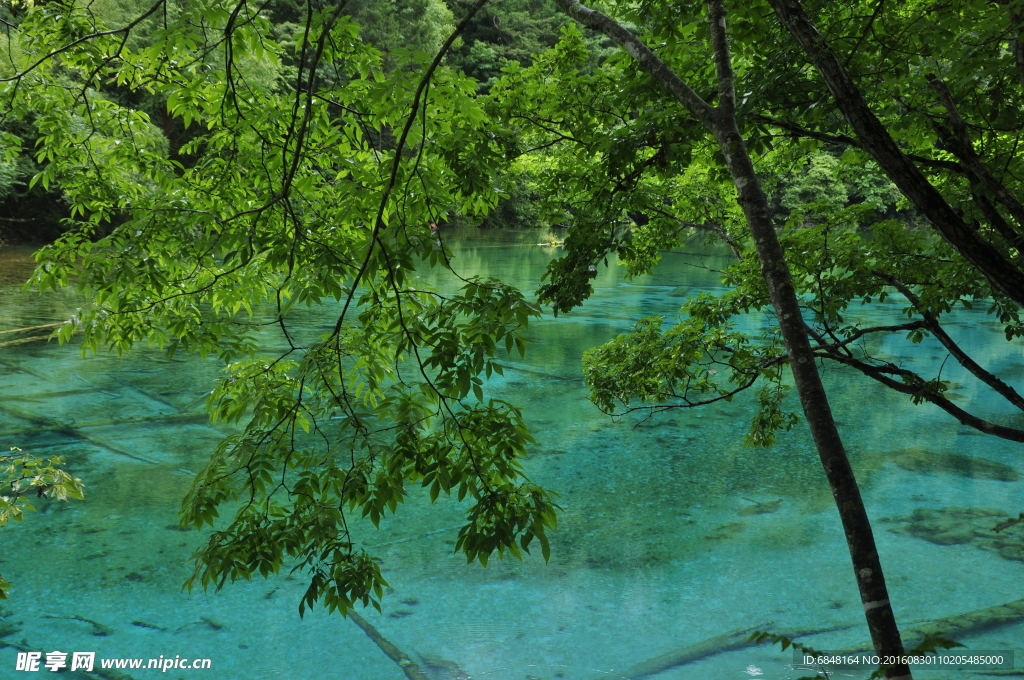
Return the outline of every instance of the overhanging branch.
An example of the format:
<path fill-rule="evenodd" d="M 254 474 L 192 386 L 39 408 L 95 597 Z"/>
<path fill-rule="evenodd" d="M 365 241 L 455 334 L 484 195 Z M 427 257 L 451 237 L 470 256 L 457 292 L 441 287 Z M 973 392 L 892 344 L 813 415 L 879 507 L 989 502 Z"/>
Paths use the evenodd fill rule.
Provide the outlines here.
<path fill-rule="evenodd" d="M 919 376 L 911 371 L 889 364 L 875 365 L 846 355 L 840 352 L 820 351 L 816 356 L 833 360 L 856 369 L 865 375 L 896 391 L 912 396 L 916 396 L 937 406 L 955 418 L 962 424 L 988 434 L 1016 442 L 1024 442 L 1024 430 L 996 424 L 973 415 L 958 406 L 941 394 L 924 391 L 917 385 L 904 383 L 889 376 L 896 375 L 907 378 L 912 381 L 920 380 Z"/>
<path fill-rule="evenodd" d="M 578 0 L 555 0 L 556 4 L 571 17 L 587 27 L 600 32 L 611 38 L 637 61 L 644 71 L 654 78 L 682 103 L 703 124 L 710 129 L 714 124 L 715 110 L 663 62 L 659 59 L 647 45 L 618 23 L 603 13 L 583 6 Z"/>
<path fill-rule="evenodd" d="M 950 353 L 958 363 L 1020 410 L 1024 411 L 1024 399 L 1010 386 L 991 373 L 984 369 L 956 344 L 941 326 L 935 316 L 922 305 L 921 301 L 904 283 L 892 276 L 879 272 L 872 272 L 877 276 L 894 287 L 909 300 L 914 307 L 922 316 L 925 327 L 929 330 Z"/>

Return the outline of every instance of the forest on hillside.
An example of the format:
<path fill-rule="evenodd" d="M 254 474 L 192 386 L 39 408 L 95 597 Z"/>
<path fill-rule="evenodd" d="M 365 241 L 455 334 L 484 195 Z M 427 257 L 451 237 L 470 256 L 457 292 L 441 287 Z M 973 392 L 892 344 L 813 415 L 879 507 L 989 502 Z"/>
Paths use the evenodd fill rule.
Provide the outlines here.
<path fill-rule="evenodd" d="M 531 65 L 534 57 L 556 46 L 563 28 L 574 22 L 550 0 L 527 2 L 505 1 L 488 5 L 474 15 L 444 58 L 444 65 L 476 80 L 478 93 L 485 98 L 508 64 Z M 883 217 L 913 220 L 912 211 L 899 206 L 899 194 L 889 181 L 875 173 L 853 172 L 838 161 L 850 146 L 839 141 L 815 150 L 799 167 L 773 171 L 771 204 L 781 220 L 806 202 L 825 201 L 837 206 L 868 203 Z M 392 71 L 406 51 L 430 52 L 436 51 L 469 6 L 451 3 L 438 2 L 349 2 L 346 8 L 360 28 L 360 39 L 380 51 L 383 73 Z M 10 243 L 48 243 L 64 232 L 71 207 L 58 183 L 46 188 L 29 183 L 42 167 L 30 154 L 19 154 L 0 164 L 0 238 Z M 483 216 L 449 215 L 449 219 L 483 228 L 523 229 L 538 226 L 565 225 L 572 217 L 545 212 L 540 178 L 544 171 L 535 163 L 524 162 L 503 171 L 499 187 L 502 195 L 495 208 Z M 260 86 L 293 88 L 296 71 L 296 39 L 307 7 L 297 0 L 265 3 L 258 5 L 282 51 L 280 63 Z M 140 92 L 127 87 L 108 84 L 98 90 L 119 103 L 146 113 L 166 138 L 168 157 L 180 161 L 179 149 L 200 134 L 197 127 L 186 128 L 182 117 L 169 115 L 165 92 Z M 98 22 L 113 26 L 146 9 L 143 3 L 92 4 Z M 588 52 L 586 70 L 593 70 L 614 53 L 614 43 L 599 33 L 582 28 Z M 9 143 L 19 148 L 32 148 L 41 133 L 29 119 L 5 119 L 2 130 L 18 139 Z M 132 33 L 132 44 L 152 43 L 156 22 L 142 22 Z M 16 2 L 0 8 L 9 27 L 17 22 L 18 6 Z M 632 216 L 646 221 L 641 212 Z"/>

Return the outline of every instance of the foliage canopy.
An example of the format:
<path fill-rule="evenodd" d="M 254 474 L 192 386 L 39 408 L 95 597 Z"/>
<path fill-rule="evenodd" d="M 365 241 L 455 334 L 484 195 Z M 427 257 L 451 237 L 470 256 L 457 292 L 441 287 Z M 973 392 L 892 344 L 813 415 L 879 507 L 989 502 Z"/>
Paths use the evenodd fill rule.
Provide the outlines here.
<path fill-rule="evenodd" d="M 32 182 L 60 185 L 69 203 L 73 229 L 41 252 L 34 282 L 43 289 L 74 285 L 90 301 L 73 320 L 83 332 L 83 350 L 124 352 L 143 340 L 167 349 L 219 356 L 227 373 L 209 400 L 213 418 L 244 425 L 217 449 L 183 504 L 184 523 L 214 526 L 223 511 L 230 515 L 197 554 L 193 582 L 205 586 L 275 572 L 287 563 L 310 574 L 300 611 L 319 602 L 344 612 L 355 602 L 378 604 L 384 584 L 377 561 L 352 536 L 350 522 L 363 517 L 376 524 L 404 500 L 409 484 L 469 500 L 457 547 L 472 561 L 540 546 L 546 558 L 556 510 L 549 493 L 526 479 L 519 460 L 531 438 L 516 407 L 483 394 L 483 378 L 501 370 L 498 352 L 524 352 L 523 331 L 539 309 L 500 281 L 468 279 L 455 295 L 429 290 L 413 278 L 419 266 L 448 266 L 449 251 L 427 226 L 455 209 L 466 214 L 485 213 L 496 201 L 486 179 L 502 159 L 500 147 L 481 129 L 485 118 L 472 80 L 439 66 L 440 54 L 395 51 L 394 75 L 387 78 L 380 51 L 360 40 L 357 26 L 339 4 L 309 12 L 295 34 L 291 66 L 269 23 L 256 6 L 157 2 L 121 28 L 109 28 L 87 5 L 51 3 L 26 9 L 13 33 L 3 99 L 9 116 L 32 119 L 40 134 L 33 155 L 44 167 Z M 155 119 L 111 94 L 151 93 L 166 99 L 167 114 L 194 132 L 172 157 Z M 297 319 L 308 306 L 326 306 L 336 317 L 323 331 L 305 332 Z M 145 41 L 132 42 L 132 30 L 150 21 Z"/>
<path fill-rule="evenodd" d="M 757 3 L 730 8 L 729 33 L 738 97 L 735 116 L 771 202 L 771 218 L 779 229 L 816 355 L 853 368 L 918 402 L 935 404 L 966 425 L 1014 441 L 1024 441 L 1024 430 L 1009 420 L 967 410 L 945 396 L 949 383 L 877 352 L 885 335 L 902 334 L 916 342 L 933 335 L 957 362 L 1019 410 L 1024 400 L 1006 383 L 978 364 L 943 328 L 944 317 L 957 307 L 986 306 L 1012 343 L 1024 335 L 1016 277 L 1023 271 L 1024 212 L 1018 213 L 1021 120 L 1017 105 L 1023 80 L 1015 58 L 1020 17 L 1016 3 L 806 5 L 806 11 L 847 70 L 851 88 L 882 126 L 869 134 L 854 129 L 833 83 L 815 71 L 813 59 L 774 16 L 779 8 Z M 569 27 L 559 45 L 526 68 L 510 68 L 492 90 L 495 114 L 516 130 L 517 148 L 544 158 L 537 182 L 550 220 L 571 222 L 566 256 L 552 263 L 540 298 L 565 311 L 589 297 L 594 268 L 614 252 L 632 275 L 649 271 L 667 251 L 699 231 L 730 245 L 737 261 L 721 275 L 734 289 L 719 299 L 698 298 L 682 306 L 680 323 L 662 331 L 662 319 L 643 320 L 634 333 L 587 354 L 585 369 L 595 402 L 605 410 L 629 408 L 634 400 L 664 407 L 693 407 L 757 387 L 761 410 L 748 442 L 771 444 L 773 428 L 794 422 L 781 409 L 780 341 L 770 316 L 763 335 L 728 331 L 752 312 L 770 312 L 770 298 L 721 150 L 699 121 L 625 54 L 607 60 L 597 73 L 587 69 L 586 47 L 580 33 Z M 715 101 L 715 71 L 708 58 L 710 37 L 698 3 L 688 4 L 682 22 L 668 21 L 660 4 L 604 3 L 601 8 L 640 30 L 640 41 L 657 47 L 657 55 L 708 101 Z M 902 314 L 877 325 L 862 324 L 857 307 L 890 301 L 894 294 L 907 302 Z M 887 135 L 914 169 L 883 167 L 876 148 Z M 963 223 L 969 235 L 958 241 L 948 235 Z"/>

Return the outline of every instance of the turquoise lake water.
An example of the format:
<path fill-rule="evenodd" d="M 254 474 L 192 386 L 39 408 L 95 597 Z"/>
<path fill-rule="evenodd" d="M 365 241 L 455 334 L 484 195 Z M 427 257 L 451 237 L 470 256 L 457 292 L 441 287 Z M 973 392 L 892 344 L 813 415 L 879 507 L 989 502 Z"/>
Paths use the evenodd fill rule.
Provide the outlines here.
<path fill-rule="evenodd" d="M 587 401 L 579 364 L 582 352 L 613 337 L 644 315 L 674 315 L 686 294 L 722 289 L 713 269 L 725 264 L 726 252 L 696 245 L 666 256 L 655 274 L 630 281 L 614 263 L 599 272 L 592 299 L 574 313 L 536 322 L 527 358 L 507 361 L 508 371 L 491 382 L 495 393 L 521 405 L 538 442 L 526 463 L 531 478 L 561 493 L 562 514 L 548 565 L 537 556 L 473 566 L 451 551 L 463 512 L 455 502 L 430 503 L 416 491 L 393 519 L 359 531 L 391 585 L 381 615 L 371 608 L 362 615 L 436 679 L 510 680 L 624 678 L 636 663 L 745 628 L 836 630 L 801 640 L 816 649 L 866 648 L 867 633 L 837 514 L 806 428 L 796 427 L 769 450 L 742 447 L 751 412 L 749 399 L 640 419 L 612 421 Z M 175 515 L 183 494 L 224 432 L 207 424 L 202 405 L 220 372 L 215 362 L 139 348 L 128 357 L 82 357 L 77 347 L 41 341 L 0 348 L 0 447 L 18 446 L 35 455 L 64 455 L 69 469 L 86 482 L 86 502 L 40 503 L 40 511 L 0 530 L 0 572 L 15 585 L 0 625 L 21 629 L 2 638 L 25 649 L 97 652 L 97 657 L 199 657 L 211 659 L 211 670 L 126 671 L 136 678 L 399 680 L 404 674 L 353 621 L 315 611 L 300 621 L 296 606 L 305 587 L 300 575 L 232 584 L 219 593 L 180 591 L 199 533 L 177 530 Z M 1024 509 L 1024 446 L 977 434 L 932 406 L 912 406 L 908 399 L 847 371 L 826 365 L 825 379 L 873 521 L 897 617 L 905 626 L 1024 598 L 1024 531 L 993 536 L 989 528 Z M 556 249 L 537 246 L 533 233 L 473 232 L 454 241 L 460 273 L 494 275 L 532 292 Z M 61 321 L 77 303 L 71 295 L 42 295 L 20 289 L 32 266 L 27 249 L 0 250 L 0 331 Z M 776 645 L 728 651 L 658 673 L 654 678 L 796 678 L 806 675 Z M 1019 389 L 1024 388 L 1022 343 L 1005 343 L 998 325 L 980 309 L 957 311 L 948 330 L 983 365 Z M 1024 419 L 949 361 L 942 370 L 961 406 L 995 420 L 1024 427 Z M 875 341 L 871 350 L 922 371 L 936 371 L 947 356 L 937 342 Z M 972 650 L 1016 650 L 1024 668 L 1024 623 L 981 630 L 961 639 Z M 849 317 L 894 322 L 905 303 L 892 297 L 887 304 L 851 310 Z M 16 647 L 0 648 L 0 678 L 32 677 L 15 671 Z M 956 671 L 929 671 L 918 678 L 982 677 Z M 427 275 L 441 289 L 452 283 Z M 867 677 L 850 670 L 836 677 Z"/>

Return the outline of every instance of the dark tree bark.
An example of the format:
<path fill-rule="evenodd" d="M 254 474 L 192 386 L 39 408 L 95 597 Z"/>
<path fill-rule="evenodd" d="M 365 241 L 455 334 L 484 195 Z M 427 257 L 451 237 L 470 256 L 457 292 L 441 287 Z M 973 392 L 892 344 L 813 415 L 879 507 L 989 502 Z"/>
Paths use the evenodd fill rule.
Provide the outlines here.
<path fill-rule="evenodd" d="M 836 104 L 854 130 L 862 148 L 870 154 L 900 190 L 931 223 L 947 242 L 984 275 L 995 289 L 1024 306 L 1024 273 L 960 217 L 939 192 L 903 152 L 867 104 L 856 84 L 843 66 L 836 53 L 810 20 L 798 0 L 769 0 L 781 22 L 808 56 L 832 94 Z"/>
<path fill-rule="evenodd" d="M 984 186 L 1007 210 L 1019 226 L 1024 224 L 1024 206 L 1016 196 L 992 174 L 975 150 L 966 123 L 961 116 L 956 103 L 945 82 L 933 74 L 926 74 L 925 77 L 936 91 L 947 113 L 946 117 L 951 128 L 936 125 L 937 130 L 946 148 L 958 158 L 971 177 L 974 183 Z M 990 221 L 997 222 L 1001 220 L 1006 227 L 1010 228 L 1000 216 L 992 217 L 986 207 L 981 208 Z"/>
<path fill-rule="evenodd" d="M 636 60 L 642 68 L 689 110 L 713 135 L 722 151 L 737 190 L 738 200 L 755 243 L 764 277 L 784 338 L 800 401 L 839 511 L 874 647 L 879 656 L 903 655 L 903 647 L 890 602 L 871 527 L 856 480 L 835 423 L 817 368 L 786 258 L 771 221 L 767 198 L 758 180 L 735 117 L 734 77 L 726 32 L 726 12 L 722 0 L 707 0 L 718 87 L 718 107 L 710 106 L 640 40 L 608 16 L 583 6 L 576 0 L 556 0 L 557 4 L 577 21 L 612 38 Z M 904 680 L 912 677 L 908 666 L 901 664 L 886 669 L 886 677 Z"/>

